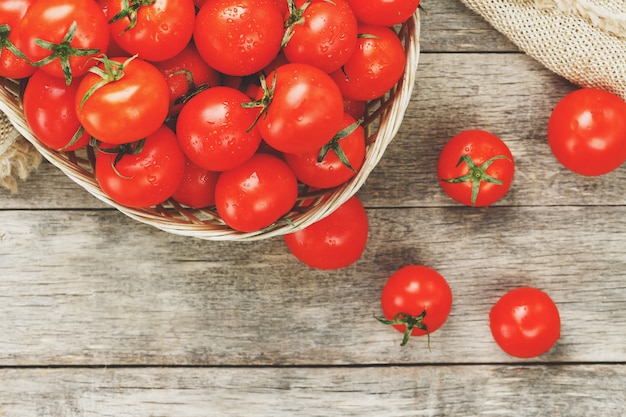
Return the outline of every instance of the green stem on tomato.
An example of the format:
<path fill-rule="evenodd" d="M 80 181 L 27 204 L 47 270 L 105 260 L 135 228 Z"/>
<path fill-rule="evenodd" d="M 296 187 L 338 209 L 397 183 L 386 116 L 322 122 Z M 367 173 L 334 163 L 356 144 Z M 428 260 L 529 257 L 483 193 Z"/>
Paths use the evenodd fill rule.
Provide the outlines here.
<path fill-rule="evenodd" d="M 420 315 L 414 316 L 401 312 L 397 313 L 392 320 L 375 316 L 378 321 L 386 325 L 404 325 L 405 327 L 404 335 L 401 343 L 401 347 L 407 344 L 410 338 L 412 331 L 416 328 L 425 331 L 428 338 L 427 344 L 430 351 L 430 334 L 427 327 L 423 322 L 423 320 L 427 314 L 425 308 Z"/>

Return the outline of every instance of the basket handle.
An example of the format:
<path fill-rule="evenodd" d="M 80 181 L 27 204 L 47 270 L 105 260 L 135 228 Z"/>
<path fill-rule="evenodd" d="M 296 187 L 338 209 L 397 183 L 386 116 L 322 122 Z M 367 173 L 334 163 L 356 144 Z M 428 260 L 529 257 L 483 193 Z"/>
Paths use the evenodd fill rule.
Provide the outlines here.
<path fill-rule="evenodd" d="M 537 7 L 544 9 L 557 9 L 567 14 L 574 15 L 586 20 L 596 27 L 619 38 L 626 38 L 626 13 L 616 13 L 598 5 L 589 0 L 534 0 Z"/>

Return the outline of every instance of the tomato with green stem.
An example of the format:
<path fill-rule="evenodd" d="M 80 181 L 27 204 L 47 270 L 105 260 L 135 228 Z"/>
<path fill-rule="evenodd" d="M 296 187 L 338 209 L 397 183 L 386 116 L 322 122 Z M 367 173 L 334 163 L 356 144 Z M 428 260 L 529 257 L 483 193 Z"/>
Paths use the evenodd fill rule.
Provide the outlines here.
<path fill-rule="evenodd" d="M 509 355 L 521 358 L 529 358 L 539 356 L 551 349 L 560 337 L 561 322 L 558 307 L 549 295 L 540 289 L 529 287 L 519 287 L 508 292 L 499 299 L 493 306 L 489 315 L 489 323 L 491 332 L 498 346 Z"/>
<path fill-rule="evenodd" d="M 20 27 L 19 22 L 25 14 L 28 8 L 35 0 L 11 0 L 9 1 L 0 1 L 0 76 L 8 78 L 17 79 L 25 78 L 31 75 L 35 72 L 36 68 L 29 63 L 25 55 L 17 48 L 16 43 L 19 36 L 18 31 Z"/>
<path fill-rule="evenodd" d="M 440 185 L 447 195 L 461 204 L 474 207 L 483 207 L 491 205 L 503 197 L 510 189 L 514 173 L 514 161 L 512 153 L 506 144 L 498 136 L 486 131 L 477 129 L 464 131 L 456 135 L 447 142 L 439 156 L 437 170 Z"/>
<path fill-rule="evenodd" d="M 384 317 L 376 317 L 381 323 L 392 326 L 404 335 L 400 345 L 405 345 L 409 340 L 411 336 L 422 336 L 427 335 L 430 343 L 430 334 L 439 329 L 447 320 L 451 311 L 453 298 L 451 289 L 445 278 L 438 271 L 423 265 L 407 265 L 393 273 L 388 279 L 383 288 L 381 295 L 381 305 Z"/>

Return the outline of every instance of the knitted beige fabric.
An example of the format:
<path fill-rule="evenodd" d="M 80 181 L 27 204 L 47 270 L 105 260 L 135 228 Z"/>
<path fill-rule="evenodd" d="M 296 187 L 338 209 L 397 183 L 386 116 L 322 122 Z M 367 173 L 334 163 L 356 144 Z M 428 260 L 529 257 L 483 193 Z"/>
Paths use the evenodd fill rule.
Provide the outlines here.
<path fill-rule="evenodd" d="M 29 175 L 32 170 L 38 167 L 42 160 L 41 154 L 35 150 L 33 146 L 15 130 L 4 113 L 0 112 L 0 185 L 12 192 L 17 192 L 17 179 L 25 180 Z"/>
<path fill-rule="evenodd" d="M 540 62 L 546 67 L 577 85 L 584 87 L 598 87 L 612 92 L 626 99 L 626 0 L 461 0 L 465 5 L 483 17 L 495 28 L 506 36 L 523 51 Z"/>

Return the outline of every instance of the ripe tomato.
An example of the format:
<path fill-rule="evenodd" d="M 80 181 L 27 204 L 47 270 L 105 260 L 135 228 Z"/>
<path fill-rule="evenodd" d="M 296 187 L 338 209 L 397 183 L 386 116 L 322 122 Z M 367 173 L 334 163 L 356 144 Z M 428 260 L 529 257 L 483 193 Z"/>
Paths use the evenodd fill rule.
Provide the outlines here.
<path fill-rule="evenodd" d="M 17 46 L 33 65 L 40 67 L 52 75 L 64 78 L 69 85 L 73 77 L 83 75 L 92 65 L 91 58 L 107 50 L 109 39 L 108 23 L 99 5 L 93 0 L 48 0 L 34 2 L 27 10 L 19 24 Z"/>
<path fill-rule="evenodd" d="M 343 115 L 343 100 L 340 90 L 328 74 L 317 68 L 308 64 L 290 63 L 279 67 L 267 77 L 266 83 L 270 92 L 271 98 L 257 124 L 261 135 L 268 145 L 282 152 L 289 153 L 300 153 L 318 150 L 325 144 L 332 139 L 339 130 Z M 259 92 L 258 101 L 262 102 L 267 98 L 260 95 L 266 92 Z"/>
<path fill-rule="evenodd" d="M 395 85 L 403 75 L 406 62 L 406 57 L 403 45 L 393 30 L 388 27 L 359 24 L 357 45 L 356 49 L 342 68 L 331 74 L 345 97 L 355 100 L 371 100 L 381 97 Z"/>
<path fill-rule="evenodd" d="M 346 267 L 357 261 L 361 256 L 366 247 L 368 235 L 368 218 L 364 207 L 357 197 L 353 196 L 340 206 L 331 214 L 315 223 L 299 231 L 284 235 L 284 240 L 291 253 L 300 261 L 312 268 L 327 270 L 334 270 Z"/>
<path fill-rule="evenodd" d="M 440 328 L 446 321 L 451 311 L 452 305 L 452 291 L 446 279 L 436 271 L 428 267 L 420 265 L 407 265 L 391 275 L 384 286 L 381 295 L 381 304 L 384 317 L 377 319 L 385 324 L 392 325 L 395 329 L 404 334 L 402 345 L 406 344 L 411 336 L 418 336 L 429 335 Z"/>
<path fill-rule="evenodd" d="M 207 0 L 197 14 L 193 38 L 199 52 L 209 65 L 219 71 L 229 75 L 251 75 L 261 70 L 273 60 L 280 50 L 283 33 L 283 18 L 277 5 L 271 0 Z"/>
<path fill-rule="evenodd" d="M 173 199 L 182 204 L 194 208 L 204 208 L 215 204 L 215 187 L 219 173 L 203 169 L 187 159 L 184 175 L 181 183 L 172 196 Z"/>
<path fill-rule="evenodd" d="M 357 39 L 357 21 L 352 10 L 346 0 L 335 0 L 331 2 L 326 0 L 298 0 L 292 3 L 293 7 L 286 21 L 288 27 L 283 48 L 284 53 L 289 62 L 305 63 L 316 66 L 329 74 L 341 68 L 356 49 Z"/>
<path fill-rule="evenodd" d="M 9 78 L 18 79 L 25 78 L 33 74 L 36 68 L 29 64 L 22 52 L 20 52 L 15 44 L 18 38 L 19 22 L 23 17 L 30 5 L 35 0 L 6 0 L 0 2 L 0 76 Z"/>
<path fill-rule="evenodd" d="M 514 169 L 514 162 L 512 154 L 506 144 L 498 137 L 483 130 L 468 130 L 460 133 L 449 140 L 440 154 L 437 169 L 440 186 L 451 198 L 460 203 L 469 206 L 483 207 L 493 204 L 505 195 L 510 188 L 513 179 Z"/>
<path fill-rule="evenodd" d="M 241 165 L 220 174 L 216 186 L 216 208 L 223 221 L 233 229 L 245 232 L 258 231 L 271 225 L 289 212 L 296 202 L 298 193 L 298 186 L 296 177 L 286 163 L 277 157 L 262 153 L 257 153 Z"/>
<path fill-rule="evenodd" d="M 549 144 L 554 155 L 561 164 L 570 170 L 581 175 L 592 176 L 602 175 L 617 169 L 626 159 L 626 102 L 616 95 L 596 88 L 583 88 L 571 92 L 560 100 L 553 110 L 549 120 L 547 133 Z"/>
<path fill-rule="evenodd" d="M 420 0 L 348 0 L 349 3 L 359 21 L 365 23 L 373 25 L 391 26 L 402 23 L 409 19 L 415 12 L 419 6 Z"/>
<path fill-rule="evenodd" d="M 185 158 L 179 146 L 175 134 L 168 128 L 163 126 L 143 140 L 130 144 L 120 145 L 125 151 L 121 154 L 112 151 L 110 146 L 106 149 L 99 150 L 96 157 L 95 176 L 101 188 L 113 201 L 126 206 L 139 208 L 152 206 L 163 202 L 172 196 L 181 183 L 185 169 Z"/>
<path fill-rule="evenodd" d="M 364 163 L 366 152 L 364 129 L 358 125 L 353 117 L 345 113 L 339 133 L 327 144 L 320 150 L 297 154 L 284 154 L 285 161 L 290 165 L 296 176 L 302 183 L 319 189 L 335 187 L 344 183 L 354 176 L 360 169 Z"/>
<path fill-rule="evenodd" d="M 31 130 L 40 141 L 52 149 L 70 151 L 82 148 L 88 145 L 90 137 L 82 128 L 76 114 L 75 105 L 75 97 L 80 79 L 76 79 L 68 86 L 62 78 L 53 76 L 39 68 L 29 79 L 24 91 L 23 98 L 24 115 Z"/>
<path fill-rule="evenodd" d="M 149 62 L 136 58 L 109 58 L 104 57 L 97 70 L 93 70 L 84 76 L 78 87 L 75 106 L 79 120 L 87 132 L 99 140 L 111 144 L 119 144 L 137 141 L 153 133 L 161 127 L 167 116 L 169 109 L 169 88 L 161 72 Z M 94 90 L 106 77 L 111 77 L 114 81 L 109 81 Z"/>
<path fill-rule="evenodd" d="M 196 164 L 205 169 L 213 171 L 225 171 L 240 165 L 254 155 L 260 145 L 261 137 L 254 123 L 257 113 L 254 109 L 242 107 L 242 103 L 250 102 L 248 96 L 236 89 L 230 87 L 218 86 L 203 91 L 195 96 L 182 108 L 177 121 L 176 130 L 179 142 L 184 153 Z"/>
<path fill-rule="evenodd" d="M 160 61 L 172 58 L 182 51 L 188 44 L 192 37 L 195 18 L 195 5 L 193 0 L 157 0 L 150 2 L 130 2 L 126 0 L 109 0 L 108 14 L 111 34 L 116 37 L 117 44 L 131 55 L 137 55 L 143 59 L 150 61 Z"/>
<path fill-rule="evenodd" d="M 539 356 L 551 349 L 560 336 L 560 316 L 557 306 L 548 294 L 536 288 L 528 287 L 520 287 L 510 291 L 500 298 L 492 308 L 489 315 L 491 332 L 497 344 L 509 355 L 521 358 L 529 358 Z"/>

